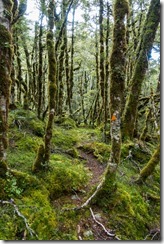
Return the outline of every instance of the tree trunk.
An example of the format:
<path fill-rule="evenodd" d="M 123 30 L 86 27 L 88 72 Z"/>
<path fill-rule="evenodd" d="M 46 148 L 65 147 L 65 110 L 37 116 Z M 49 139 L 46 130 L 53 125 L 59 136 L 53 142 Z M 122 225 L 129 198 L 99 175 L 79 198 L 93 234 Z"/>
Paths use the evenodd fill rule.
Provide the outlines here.
<path fill-rule="evenodd" d="M 12 39 L 10 31 L 10 21 L 4 13 L 7 11 L 11 13 L 12 9 L 12 4 L 10 1 L 7 3 L 4 1 L 0 0 L 0 10 L 1 8 L 0 15 L 0 177 L 5 177 L 5 176 L 7 169 L 7 156 L 6 152 L 8 144 L 7 132 L 8 128 L 8 115 L 9 101 L 10 89 L 11 81 L 10 77 L 11 73 L 12 57 L 12 51 L 11 47 L 12 43 Z"/>
<path fill-rule="evenodd" d="M 124 22 L 125 15 L 128 14 L 129 8 L 128 4 L 126 0 L 115 0 L 114 9 L 114 18 L 113 41 L 113 46 L 110 61 L 110 105 L 111 127 L 111 141 L 112 145 L 111 154 L 103 179 L 97 187 L 96 194 L 93 194 L 94 198 L 98 200 L 104 197 L 108 198 L 116 189 L 116 183 L 115 179 L 117 167 L 120 162 L 121 142 L 121 119 L 123 96 L 124 92 L 125 74 L 125 64 L 126 42 L 126 30 Z"/>
<path fill-rule="evenodd" d="M 38 49 L 39 53 L 39 63 L 38 74 L 37 81 L 38 93 L 38 97 L 37 114 L 38 118 L 41 119 L 42 107 L 42 96 L 43 90 L 42 92 L 43 88 L 43 46 L 42 42 L 43 34 L 43 23 L 42 25 L 44 15 L 42 14 L 44 13 L 41 13 L 39 29 L 39 51 Z"/>
<path fill-rule="evenodd" d="M 135 126 L 137 114 L 137 109 L 139 97 L 140 94 L 143 81 L 144 80 L 148 65 L 148 59 L 151 51 L 155 36 L 156 32 L 160 19 L 160 1 L 158 0 L 151 0 L 151 2 L 150 6 L 144 26 L 142 33 L 141 40 L 137 53 L 135 69 L 130 84 L 130 90 L 127 99 L 124 112 L 123 114 L 122 129 L 123 139 L 128 138 L 132 139 L 133 137 Z"/>
<path fill-rule="evenodd" d="M 146 180 L 149 176 L 153 174 L 154 171 L 156 166 L 160 161 L 160 145 L 158 145 L 157 148 L 149 161 L 146 165 L 141 171 L 139 177 L 136 181 L 136 183 L 141 184 L 146 181 Z"/>
<path fill-rule="evenodd" d="M 42 169 L 46 169 L 48 165 L 50 157 L 50 150 L 53 126 L 53 125 L 55 110 L 56 86 L 57 88 L 56 81 L 56 57 L 55 53 L 54 36 L 53 32 L 54 24 L 54 0 L 50 0 L 49 4 L 48 19 L 48 23 L 49 29 L 47 35 L 47 40 L 48 58 L 49 72 L 48 76 L 49 82 L 49 114 L 48 121 L 45 134 L 44 145 L 39 146 L 38 154 L 35 162 L 33 166 L 33 171 L 36 172 Z"/>

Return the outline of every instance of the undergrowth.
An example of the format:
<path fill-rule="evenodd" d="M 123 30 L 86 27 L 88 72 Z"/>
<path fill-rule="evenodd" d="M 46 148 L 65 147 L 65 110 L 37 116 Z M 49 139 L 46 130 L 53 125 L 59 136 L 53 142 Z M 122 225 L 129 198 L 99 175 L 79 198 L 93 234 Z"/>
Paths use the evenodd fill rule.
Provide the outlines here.
<path fill-rule="evenodd" d="M 61 120 L 54 123 L 53 135 L 51 147 L 51 153 L 50 166 L 47 171 L 38 173 L 34 176 L 31 169 L 36 156 L 37 150 L 43 139 L 45 128 L 45 123 L 37 119 L 35 115 L 32 111 L 24 111 L 22 108 L 14 111 L 10 112 L 9 125 L 9 135 L 8 164 L 10 169 L 5 179 L 0 178 L 0 200 L 9 201 L 13 198 L 14 203 L 22 214 L 26 219 L 31 229 L 33 229 L 36 235 L 31 236 L 23 218 L 17 215 L 12 204 L 6 204 L 0 203 L 0 240 L 78 240 L 78 226 L 81 225 L 81 235 L 84 240 L 94 240 L 94 236 L 92 232 L 92 227 L 89 223 L 91 216 L 88 208 L 77 211 L 72 210 L 66 211 L 63 209 L 75 207 L 77 203 L 72 201 L 72 196 L 78 199 L 78 194 L 84 193 L 87 185 L 91 176 L 89 169 L 85 167 L 85 161 L 80 156 L 78 150 L 83 150 L 86 154 L 90 153 L 102 164 L 107 163 L 110 156 L 111 148 L 109 144 L 102 143 L 102 131 L 97 128 L 77 127 L 71 119 Z M 107 227 L 113 230 L 121 240 L 151 240 L 152 236 L 148 235 L 152 229 L 160 228 L 160 165 L 157 166 L 153 175 L 151 175 L 143 185 L 138 185 L 133 182 L 143 167 L 149 160 L 156 146 L 155 141 L 143 142 L 135 140 L 123 143 L 121 150 L 121 162 L 118 168 L 116 179 L 117 190 L 110 198 L 105 196 L 98 201 L 97 205 L 92 206 L 107 219 Z"/>

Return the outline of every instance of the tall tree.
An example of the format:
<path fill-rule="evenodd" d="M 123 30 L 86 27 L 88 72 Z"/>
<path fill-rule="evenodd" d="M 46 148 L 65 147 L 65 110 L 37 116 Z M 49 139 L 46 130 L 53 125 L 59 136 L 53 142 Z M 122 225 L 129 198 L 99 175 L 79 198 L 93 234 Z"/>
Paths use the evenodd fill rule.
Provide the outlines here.
<path fill-rule="evenodd" d="M 114 7 L 114 17 L 113 40 L 113 44 L 112 51 L 110 59 L 110 106 L 111 128 L 111 143 L 112 145 L 110 158 L 104 175 L 103 179 L 97 187 L 96 191 L 92 196 L 96 198 L 104 197 L 109 197 L 112 192 L 116 189 L 115 179 L 116 173 L 117 168 L 120 162 L 121 144 L 121 121 L 123 98 L 125 82 L 125 71 L 126 39 L 126 28 L 124 20 L 129 11 L 129 6 L 127 0 L 115 0 Z"/>
<path fill-rule="evenodd" d="M 26 8 L 26 1 L 24 2 L 22 0 L 19 6 L 19 11 L 17 12 L 17 7 L 18 3 L 16 0 L 14 2 L 10 1 L 0 0 L 0 10 L 1 8 L 0 15 L 0 176 L 3 177 L 5 176 L 7 169 L 7 156 L 6 152 L 8 145 L 8 139 L 7 135 L 8 127 L 8 113 L 9 105 L 10 91 L 11 81 L 12 59 L 12 43 L 11 26 L 11 22 L 14 22 L 25 12 Z M 23 2 L 24 4 L 24 8 L 22 10 L 21 5 Z M 14 18 L 16 13 L 16 11 L 18 15 Z"/>
<path fill-rule="evenodd" d="M 56 80 L 56 57 L 55 53 L 54 36 L 53 32 L 54 26 L 54 0 L 50 0 L 49 2 L 48 11 L 48 27 L 47 40 L 48 60 L 49 69 L 48 73 L 49 87 L 49 113 L 47 125 L 45 135 L 44 142 L 44 146 L 43 144 L 39 146 L 37 157 L 35 162 L 33 166 L 33 171 L 36 172 L 40 170 L 45 168 L 49 162 L 50 156 L 50 150 L 52 134 L 53 124 L 55 112 L 55 105 L 56 87 L 57 89 Z"/>
<path fill-rule="evenodd" d="M 127 137 L 132 139 L 133 137 L 136 122 L 137 114 L 137 109 L 139 97 L 141 90 L 142 84 L 145 77 L 148 66 L 148 62 L 152 48 L 157 29 L 160 19 L 160 1 L 158 0 L 151 0 L 150 6 L 147 15 L 142 32 L 141 38 L 136 55 L 134 72 L 132 76 L 132 78 L 130 82 L 130 89 L 126 102 L 124 113 L 123 112 L 122 129 L 123 137 L 125 138 Z"/>

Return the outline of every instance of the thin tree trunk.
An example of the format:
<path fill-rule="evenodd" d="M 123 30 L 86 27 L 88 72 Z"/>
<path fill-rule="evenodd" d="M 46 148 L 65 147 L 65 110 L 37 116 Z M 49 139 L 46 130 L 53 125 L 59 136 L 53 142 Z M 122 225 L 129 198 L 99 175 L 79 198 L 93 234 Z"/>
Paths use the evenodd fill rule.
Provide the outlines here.
<path fill-rule="evenodd" d="M 143 184 L 149 176 L 153 174 L 154 171 L 156 166 L 160 161 L 160 145 L 158 145 L 157 148 L 153 154 L 150 160 L 149 161 L 141 171 L 139 177 L 135 182 L 139 184 Z"/>
<path fill-rule="evenodd" d="M 37 111 L 37 115 L 39 119 L 41 118 L 42 108 L 42 94 L 43 90 L 42 92 L 43 84 L 43 46 L 42 42 L 43 34 L 43 23 L 42 25 L 44 15 L 42 14 L 44 13 L 41 13 L 39 29 L 39 61 L 38 76 L 37 80 L 38 92 L 38 102 Z"/>
<path fill-rule="evenodd" d="M 137 109 L 139 97 L 141 90 L 142 85 L 148 66 L 148 58 L 150 54 L 154 40 L 156 32 L 160 19 L 160 1 L 158 0 L 151 0 L 151 2 L 150 6 L 144 26 L 142 33 L 141 41 L 137 52 L 136 63 L 134 71 L 130 85 L 130 91 L 128 96 L 127 99 L 123 116 L 122 128 L 123 138 L 133 138 L 137 114 Z"/>
<path fill-rule="evenodd" d="M 47 42 L 48 56 L 49 72 L 48 76 L 49 84 L 49 112 L 48 121 L 46 129 L 44 141 L 44 145 L 41 145 L 39 148 L 36 160 L 33 166 L 33 171 L 36 172 L 42 169 L 46 169 L 46 167 L 48 167 L 50 157 L 51 149 L 51 140 L 52 136 L 53 124 L 55 112 L 55 106 L 56 100 L 55 102 L 56 94 L 56 90 L 57 86 L 56 81 L 56 57 L 55 53 L 54 36 L 53 32 L 54 24 L 54 0 L 50 0 L 49 2 L 48 21 L 48 25 L 49 29 L 47 35 Z"/>
<path fill-rule="evenodd" d="M 103 179 L 97 187 L 96 191 L 94 192 L 89 201 L 95 201 L 99 202 L 99 200 L 105 196 L 107 199 L 116 189 L 116 183 L 115 179 L 116 173 L 117 168 L 120 162 L 121 144 L 121 119 L 123 96 L 124 92 L 125 76 L 125 60 L 126 46 L 126 30 L 124 22 L 125 15 L 128 14 L 129 8 L 128 4 L 126 0 L 115 0 L 114 9 L 114 18 L 113 41 L 113 46 L 110 61 L 110 105 L 111 127 L 111 144 L 112 142 L 111 154 Z"/>

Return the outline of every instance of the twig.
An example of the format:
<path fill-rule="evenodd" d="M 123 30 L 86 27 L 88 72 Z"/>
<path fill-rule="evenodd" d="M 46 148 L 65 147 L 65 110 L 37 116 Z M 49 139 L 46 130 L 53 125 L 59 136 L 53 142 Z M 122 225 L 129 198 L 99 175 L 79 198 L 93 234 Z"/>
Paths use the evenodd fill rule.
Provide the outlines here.
<path fill-rule="evenodd" d="M 107 235 L 111 237 L 114 237 L 118 240 L 120 240 L 116 235 L 111 233 L 106 229 L 102 223 L 97 220 L 92 210 L 92 208 L 90 208 L 90 211 L 93 218 L 96 223 L 101 226 Z"/>
<path fill-rule="evenodd" d="M 12 199 L 9 200 L 11 201 L 6 201 L 0 200 L 0 203 L 4 204 L 8 204 L 14 207 L 14 209 L 17 215 L 23 219 L 27 230 L 28 230 L 31 236 L 36 236 L 38 238 L 37 234 L 34 232 L 35 231 L 31 229 L 29 225 L 27 220 L 24 215 L 23 216 L 16 205 L 15 203 L 14 205 L 14 200 Z"/>

